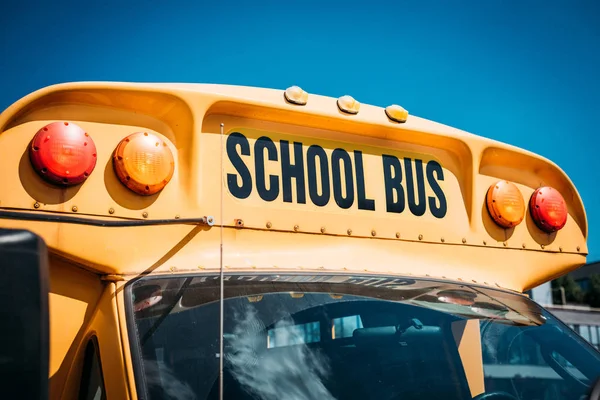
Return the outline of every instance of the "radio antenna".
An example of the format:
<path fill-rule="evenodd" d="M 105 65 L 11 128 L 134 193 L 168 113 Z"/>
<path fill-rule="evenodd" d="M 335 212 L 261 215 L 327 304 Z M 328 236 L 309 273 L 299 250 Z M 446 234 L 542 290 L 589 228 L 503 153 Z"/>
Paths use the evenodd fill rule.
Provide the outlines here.
<path fill-rule="evenodd" d="M 223 154 L 224 148 L 223 144 L 224 132 L 224 123 L 220 123 L 220 128 L 220 178 L 219 176 L 220 184 L 220 278 L 220 297 L 219 304 L 220 308 L 219 329 L 219 399 L 222 400 L 224 395 L 223 390 L 224 350 L 224 285 L 223 262 L 223 228 L 224 224 L 223 215 L 223 178 L 224 174 L 223 163 Z"/>

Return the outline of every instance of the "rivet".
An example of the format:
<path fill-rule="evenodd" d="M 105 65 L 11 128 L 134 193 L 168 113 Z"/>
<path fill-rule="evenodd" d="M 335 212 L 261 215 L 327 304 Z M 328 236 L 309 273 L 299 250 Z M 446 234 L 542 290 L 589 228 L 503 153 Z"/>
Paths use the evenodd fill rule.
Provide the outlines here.
<path fill-rule="evenodd" d="M 351 235 L 352 234 L 352 230 L 350 229 L 348 229 L 347 232 L 348 235 Z"/>
<path fill-rule="evenodd" d="M 242 219 L 236 219 L 235 221 L 235 225 L 238 227 L 243 227 L 244 225 L 244 223 Z"/>
<path fill-rule="evenodd" d="M 269 230 L 272 226 L 272 223 L 271 222 L 267 222 L 266 225 L 266 226 Z"/>
<path fill-rule="evenodd" d="M 563 252 L 563 248 L 561 247 L 559 247 L 559 251 L 562 252 Z"/>
<path fill-rule="evenodd" d="M 484 246 L 488 244 L 487 243 L 484 239 L 483 244 Z"/>
<path fill-rule="evenodd" d="M 110 213 L 108 214 L 114 214 L 115 211 L 114 208 L 109 208 L 108 212 Z"/>
<path fill-rule="evenodd" d="M 143 212 L 142 214 L 143 218 L 147 218 L 148 216 L 148 212 Z"/>
<path fill-rule="evenodd" d="M 298 231 L 299 229 L 299 225 L 295 225 L 294 228 L 295 231 Z"/>
<path fill-rule="evenodd" d="M 374 230 L 372 230 L 371 233 L 372 236 L 376 236 L 376 231 Z"/>
<path fill-rule="evenodd" d="M 506 247 L 507 247 L 507 242 L 505 242 L 507 241 L 503 242 L 503 246 Z"/>
<path fill-rule="evenodd" d="M 422 240 L 423 239 L 423 235 L 421 233 L 418 237 L 419 240 Z"/>
<path fill-rule="evenodd" d="M 77 212 L 78 211 L 78 207 L 77 206 L 73 206 L 72 209 L 73 212 Z"/>
<path fill-rule="evenodd" d="M 171 266 L 173 267 L 170 267 L 170 270 L 174 272 L 175 271 L 177 271 L 177 268 L 175 266 Z"/>
<path fill-rule="evenodd" d="M 175 219 L 180 219 L 180 215 L 175 215 Z"/>
<path fill-rule="evenodd" d="M 543 244 L 540 245 L 541 249 L 545 249 L 545 245 Z"/>
<path fill-rule="evenodd" d="M 445 242 L 445 238 L 443 236 L 441 239 L 442 244 L 443 243 Z"/>
<path fill-rule="evenodd" d="M 577 250 L 579 253 L 580 249 L 580 246 L 577 246 Z"/>
<path fill-rule="evenodd" d="M 321 227 L 320 231 L 322 232 L 320 233 L 325 233 L 326 232 L 326 228 L 325 227 Z"/>
<path fill-rule="evenodd" d="M 523 250 L 524 249 L 526 248 L 526 244 L 524 242 L 522 245 Z"/>
<path fill-rule="evenodd" d="M 401 236 L 399 232 L 396 232 L 396 238 L 400 238 L 400 236 Z"/>
<path fill-rule="evenodd" d="M 35 206 L 33 207 L 37 209 L 41 207 L 40 206 L 39 202 L 35 202 L 33 206 Z"/>
<path fill-rule="evenodd" d="M 462 241 L 463 245 L 464 244 L 467 242 L 466 238 L 463 238 Z"/>

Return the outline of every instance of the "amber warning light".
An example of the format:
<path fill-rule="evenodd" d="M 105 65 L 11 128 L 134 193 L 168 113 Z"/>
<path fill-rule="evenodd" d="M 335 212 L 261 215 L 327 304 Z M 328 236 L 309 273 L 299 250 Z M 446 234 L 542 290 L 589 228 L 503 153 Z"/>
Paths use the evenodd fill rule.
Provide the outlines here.
<path fill-rule="evenodd" d="M 120 142 L 114 153 L 113 160 L 114 169 L 120 181 L 128 188 L 137 194 L 146 195 L 151 195 L 161 191 L 168 183 L 174 174 L 174 157 L 166 142 L 155 135 L 144 132 L 138 132 L 129 136 Z"/>
<path fill-rule="evenodd" d="M 496 224 L 504 228 L 511 228 L 521 223 L 525 214 L 525 205 L 523 197 L 519 189 L 514 183 L 506 181 L 500 181 L 489 187 L 485 201 L 490 215 Z"/>
<path fill-rule="evenodd" d="M 45 126 L 37 132 L 32 141 L 29 150 L 30 161 L 36 172 L 45 180 L 53 184 L 70 186 L 82 183 L 92 172 L 96 165 L 97 157 L 95 144 L 89 135 L 80 127 L 75 124 L 64 122 L 55 122 Z"/>

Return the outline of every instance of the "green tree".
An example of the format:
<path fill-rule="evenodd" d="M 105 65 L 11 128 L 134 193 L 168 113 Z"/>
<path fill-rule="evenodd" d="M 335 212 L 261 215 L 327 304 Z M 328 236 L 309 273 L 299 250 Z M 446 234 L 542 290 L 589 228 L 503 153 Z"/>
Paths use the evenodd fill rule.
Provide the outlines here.
<path fill-rule="evenodd" d="M 589 278 L 590 280 L 588 289 L 585 294 L 585 302 L 592 307 L 600 307 L 600 274 L 591 274 Z"/>
<path fill-rule="evenodd" d="M 552 281 L 553 295 L 553 300 L 555 304 L 562 304 L 561 294 L 560 287 L 563 287 L 565 291 L 566 303 L 572 303 L 579 304 L 583 303 L 584 298 L 584 294 L 581 288 L 570 275 L 566 275 L 555 279 L 557 280 Z"/>

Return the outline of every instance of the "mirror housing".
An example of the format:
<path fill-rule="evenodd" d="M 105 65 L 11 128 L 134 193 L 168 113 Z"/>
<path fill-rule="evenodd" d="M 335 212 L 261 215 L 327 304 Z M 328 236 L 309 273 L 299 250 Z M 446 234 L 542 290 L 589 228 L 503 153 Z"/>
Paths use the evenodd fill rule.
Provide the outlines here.
<path fill-rule="evenodd" d="M 3 345 L 0 351 L 0 375 L 2 379 L 2 391 L 6 398 L 48 399 L 49 347 L 49 311 L 48 307 L 49 277 L 47 248 L 44 241 L 38 236 L 26 230 L 0 229 L 0 306 L 2 321 L 2 329 L 0 329 L 0 341 Z"/>

